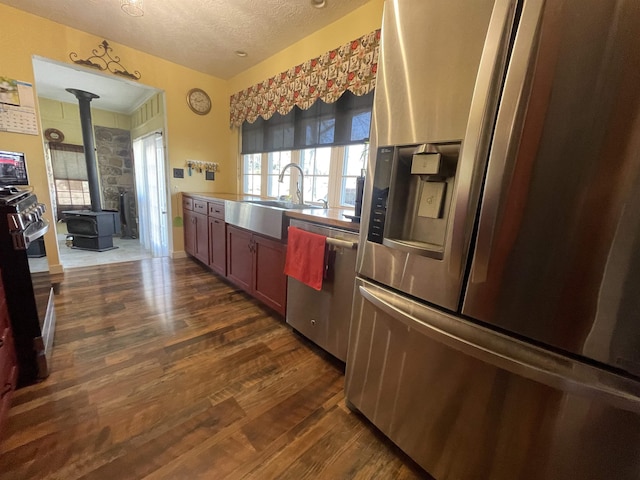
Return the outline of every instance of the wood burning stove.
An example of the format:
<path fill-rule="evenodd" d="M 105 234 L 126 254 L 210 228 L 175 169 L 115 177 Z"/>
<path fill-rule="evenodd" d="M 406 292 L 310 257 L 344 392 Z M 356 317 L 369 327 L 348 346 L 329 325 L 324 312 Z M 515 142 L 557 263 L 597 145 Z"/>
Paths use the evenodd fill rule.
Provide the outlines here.
<path fill-rule="evenodd" d="M 117 211 L 108 211 L 104 210 L 99 212 L 84 210 L 79 211 L 67 211 L 63 212 L 66 221 L 68 234 L 73 237 L 72 247 L 82 249 L 97 251 L 104 251 L 116 248 L 113 244 L 113 235 L 120 233 L 120 228 L 119 215 Z"/>
<path fill-rule="evenodd" d="M 93 99 L 99 98 L 99 96 L 89 92 L 70 88 L 67 91 L 77 97 L 79 107 L 85 157 L 91 204 L 91 210 L 69 211 L 63 212 L 69 235 L 73 237 L 72 246 L 74 248 L 96 251 L 103 251 L 115 248 L 113 244 L 113 235 L 120 232 L 119 215 L 117 211 L 101 210 L 101 199 L 96 157 L 94 135 L 91 116 L 90 103 Z"/>

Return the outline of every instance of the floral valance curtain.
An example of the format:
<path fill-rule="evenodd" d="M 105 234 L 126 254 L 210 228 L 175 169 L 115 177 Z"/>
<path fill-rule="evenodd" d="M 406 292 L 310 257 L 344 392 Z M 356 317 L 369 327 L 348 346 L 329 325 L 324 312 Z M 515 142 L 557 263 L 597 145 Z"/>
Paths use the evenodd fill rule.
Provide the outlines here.
<path fill-rule="evenodd" d="M 276 112 L 286 116 L 296 105 L 305 111 L 319 99 L 327 103 L 333 103 L 347 90 L 358 96 L 366 94 L 374 89 L 377 70 L 380 36 L 380 29 L 370 33 L 295 67 L 235 94 L 230 98 L 230 121 L 232 126 L 240 127 L 245 120 L 252 124 L 259 116 L 266 120 Z"/>

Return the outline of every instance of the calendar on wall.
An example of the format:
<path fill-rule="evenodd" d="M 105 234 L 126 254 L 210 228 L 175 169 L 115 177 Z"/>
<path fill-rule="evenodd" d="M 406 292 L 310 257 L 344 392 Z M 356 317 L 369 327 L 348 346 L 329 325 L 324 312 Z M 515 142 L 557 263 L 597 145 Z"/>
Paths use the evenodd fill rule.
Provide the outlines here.
<path fill-rule="evenodd" d="M 35 106 L 35 98 L 32 84 L 5 77 L 0 76 L 0 132 L 8 132 L 38 135 L 38 130 Z"/>

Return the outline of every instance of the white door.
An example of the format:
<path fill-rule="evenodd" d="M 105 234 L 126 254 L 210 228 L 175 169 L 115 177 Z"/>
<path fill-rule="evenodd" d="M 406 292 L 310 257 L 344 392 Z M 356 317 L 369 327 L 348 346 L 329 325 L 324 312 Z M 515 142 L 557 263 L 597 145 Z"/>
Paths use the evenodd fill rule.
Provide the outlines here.
<path fill-rule="evenodd" d="M 133 144 L 138 214 L 139 223 L 138 227 L 140 240 L 144 247 L 150 251 L 153 257 L 163 257 L 168 255 L 167 197 L 163 140 L 162 134 L 157 132 L 146 136 L 135 139 Z"/>

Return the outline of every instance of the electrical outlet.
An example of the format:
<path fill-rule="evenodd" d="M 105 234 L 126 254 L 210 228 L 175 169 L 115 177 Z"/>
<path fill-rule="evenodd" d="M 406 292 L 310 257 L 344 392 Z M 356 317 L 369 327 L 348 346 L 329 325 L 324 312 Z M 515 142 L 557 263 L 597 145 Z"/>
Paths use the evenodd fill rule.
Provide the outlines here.
<path fill-rule="evenodd" d="M 180 168 L 173 168 L 173 177 L 176 178 L 184 178 L 184 169 Z"/>

